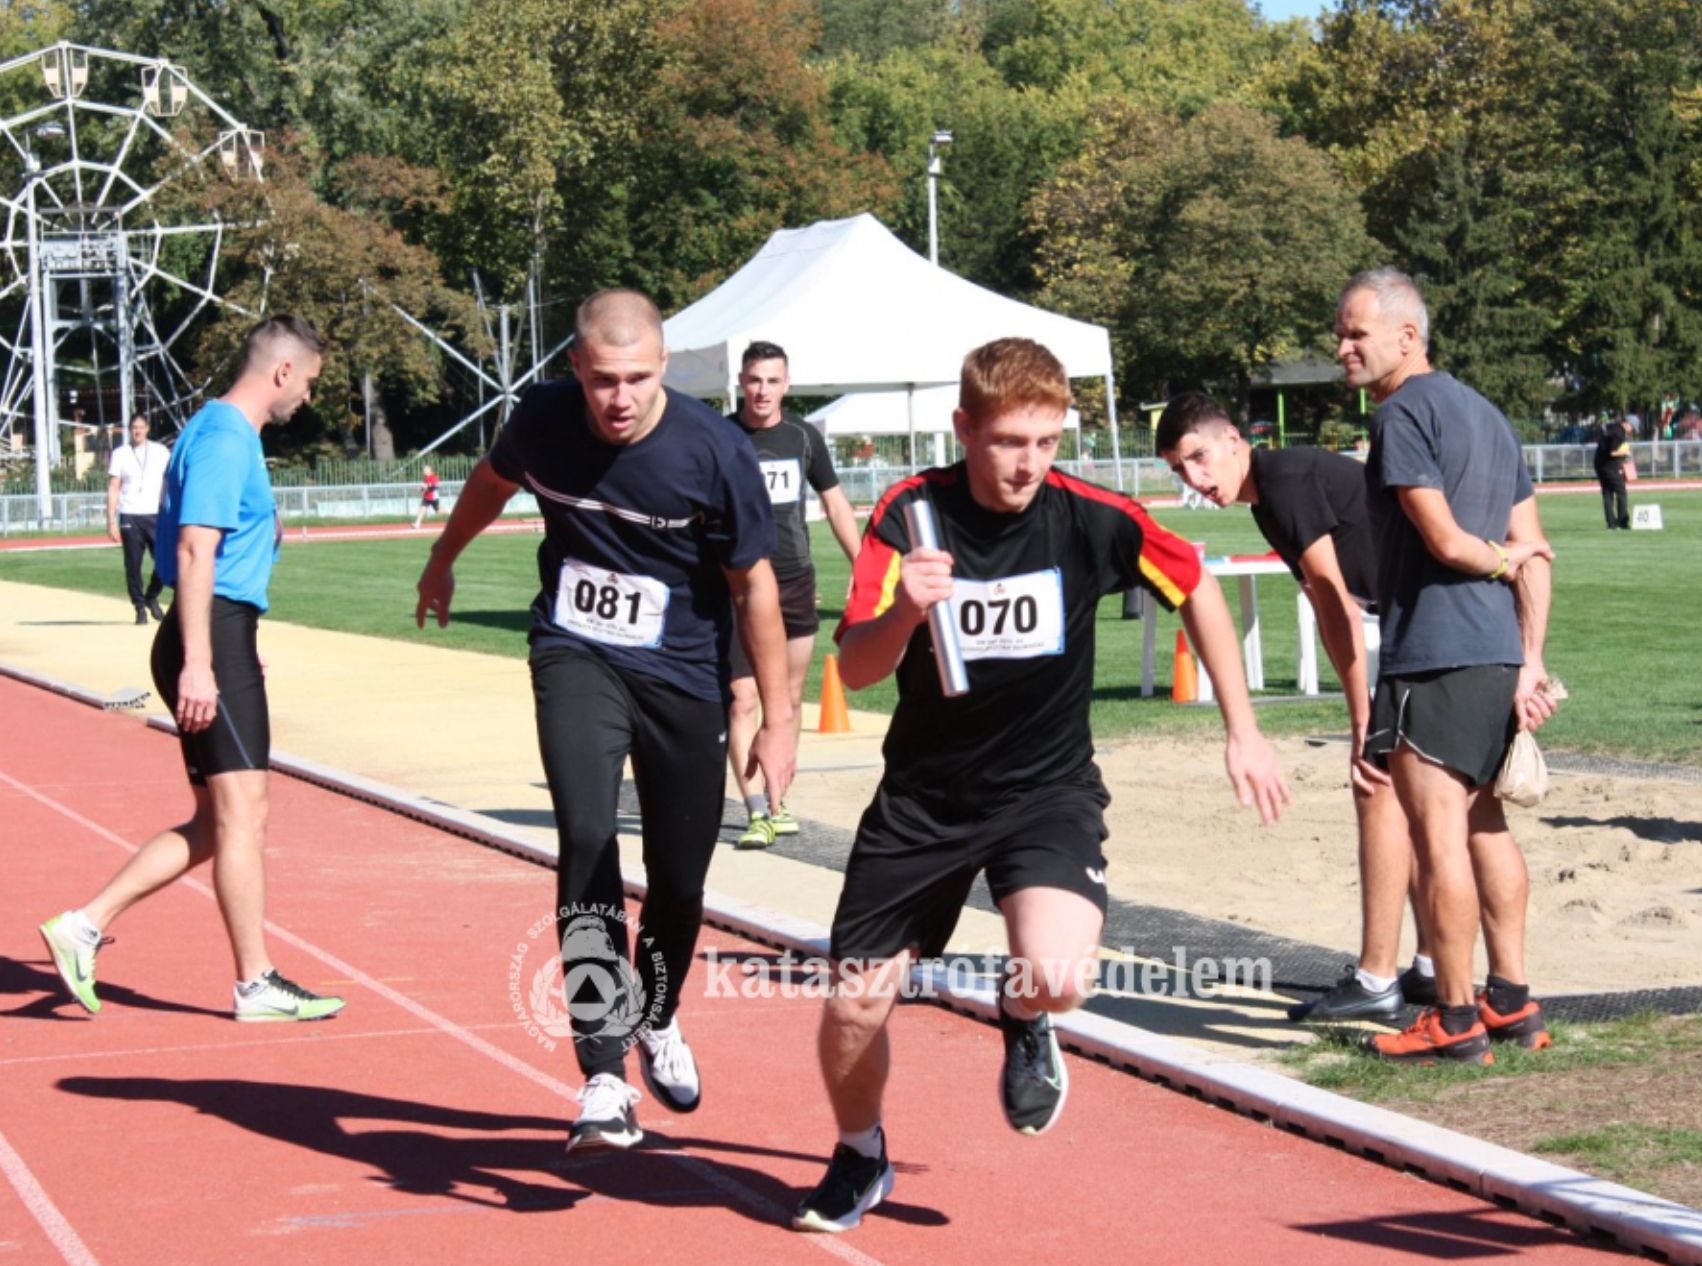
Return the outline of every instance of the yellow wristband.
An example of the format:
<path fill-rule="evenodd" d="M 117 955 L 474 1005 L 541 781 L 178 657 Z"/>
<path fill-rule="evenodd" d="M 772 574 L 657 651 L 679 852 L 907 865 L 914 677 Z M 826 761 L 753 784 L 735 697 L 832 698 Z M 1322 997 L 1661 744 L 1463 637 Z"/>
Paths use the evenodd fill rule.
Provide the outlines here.
<path fill-rule="evenodd" d="M 1502 579 L 1509 570 L 1510 558 L 1501 545 L 1490 539 L 1484 538 L 1485 542 L 1494 550 L 1500 560 L 1497 568 L 1484 578 L 1492 581 Z"/>

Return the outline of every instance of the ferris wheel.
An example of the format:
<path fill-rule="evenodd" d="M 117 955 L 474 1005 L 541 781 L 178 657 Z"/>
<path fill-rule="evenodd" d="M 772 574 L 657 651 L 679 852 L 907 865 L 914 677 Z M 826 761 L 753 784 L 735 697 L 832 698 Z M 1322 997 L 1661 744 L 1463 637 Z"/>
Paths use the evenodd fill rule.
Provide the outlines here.
<path fill-rule="evenodd" d="M 265 136 L 241 123 L 195 85 L 182 67 L 163 60 L 64 42 L 0 63 L 0 110 L 16 111 L 0 120 L 0 348 L 8 357 L 0 382 L 0 453 L 19 451 L 26 423 L 33 424 L 37 494 L 44 518 L 48 512 L 48 470 L 59 458 L 63 427 L 122 425 L 139 409 L 179 425 L 197 405 L 207 386 L 188 375 L 172 350 L 213 305 L 245 311 L 220 295 L 219 261 L 228 225 L 215 218 L 205 221 L 164 192 L 200 167 L 221 170 L 228 179 L 262 179 Z"/>

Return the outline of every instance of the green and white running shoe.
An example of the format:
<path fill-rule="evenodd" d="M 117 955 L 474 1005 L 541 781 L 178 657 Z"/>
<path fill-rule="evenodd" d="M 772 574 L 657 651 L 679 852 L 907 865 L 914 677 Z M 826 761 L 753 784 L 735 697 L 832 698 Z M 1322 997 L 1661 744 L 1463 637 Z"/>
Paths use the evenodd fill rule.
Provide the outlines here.
<path fill-rule="evenodd" d="M 785 804 L 781 804 L 770 817 L 776 837 L 800 834 L 801 825 Z"/>
<path fill-rule="evenodd" d="M 251 985 L 239 984 L 233 989 L 235 1020 L 248 1022 L 321 1020 L 333 1016 L 346 1005 L 343 998 L 316 995 L 271 969 Z"/>
<path fill-rule="evenodd" d="M 95 966 L 97 951 L 111 938 L 103 938 L 99 930 L 76 912 L 67 911 L 39 925 L 39 931 L 50 953 L 56 970 L 74 999 L 90 1014 L 98 1013 L 102 1005 L 95 993 Z"/>
<path fill-rule="evenodd" d="M 757 813 L 752 815 L 747 829 L 735 840 L 735 847 L 742 850 L 748 850 L 768 848 L 774 844 L 777 833 L 774 821 L 767 814 Z"/>

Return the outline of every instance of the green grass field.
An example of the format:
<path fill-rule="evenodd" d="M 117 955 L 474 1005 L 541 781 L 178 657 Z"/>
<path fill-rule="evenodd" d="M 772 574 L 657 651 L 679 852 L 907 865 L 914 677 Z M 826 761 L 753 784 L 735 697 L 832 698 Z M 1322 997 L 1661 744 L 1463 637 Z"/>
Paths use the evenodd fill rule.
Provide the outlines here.
<path fill-rule="evenodd" d="M 1544 733 L 1547 747 L 1655 760 L 1702 764 L 1702 606 L 1697 583 L 1702 564 L 1702 492 L 1659 493 L 1666 525 L 1664 533 L 1604 531 L 1597 497 L 1588 493 L 1545 496 L 1540 504 L 1545 527 L 1558 553 L 1547 663 L 1573 695 Z M 536 535 L 491 536 L 475 542 L 458 565 L 455 620 L 447 630 L 413 628 L 414 585 L 426 548 L 422 540 L 289 544 L 273 577 L 272 618 L 348 632 L 517 656 L 526 653 L 527 608 L 537 589 Z M 1159 615 L 1158 697 L 1139 698 L 1140 622 L 1122 620 L 1120 599 L 1110 598 L 1099 610 L 1094 733 L 1106 741 L 1135 734 L 1204 732 L 1216 727 L 1215 710 L 1174 706 L 1168 699 L 1171 649 L 1179 620 L 1168 613 Z M 122 596 L 122 569 L 115 550 L 0 554 L 0 578 Z M 1287 577 L 1265 577 L 1258 586 L 1264 627 L 1267 695 L 1292 695 L 1296 688 L 1296 586 Z M 1239 507 L 1221 511 L 1161 511 L 1160 522 L 1216 554 L 1259 552 L 1265 547 L 1247 511 Z M 848 566 L 825 530 L 814 533 L 824 625 L 807 689 L 813 698 L 847 583 Z M 1271 704 L 1261 709 L 1261 723 L 1273 734 L 1342 732 L 1346 714 L 1338 700 Z M 896 697 L 890 680 L 852 696 L 852 706 L 889 712 Z M 1335 683 L 1321 656 L 1326 690 Z"/>

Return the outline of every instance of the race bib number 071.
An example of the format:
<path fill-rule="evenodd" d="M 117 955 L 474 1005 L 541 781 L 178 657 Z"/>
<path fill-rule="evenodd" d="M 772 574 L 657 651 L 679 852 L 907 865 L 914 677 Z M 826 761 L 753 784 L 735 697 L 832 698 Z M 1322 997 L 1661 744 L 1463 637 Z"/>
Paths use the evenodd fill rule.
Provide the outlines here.
<path fill-rule="evenodd" d="M 952 604 L 955 609 L 963 658 L 967 661 L 985 659 L 1021 659 L 1061 654 L 1064 649 L 1064 617 L 1061 572 L 1055 569 L 987 581 L 954 578 Z"/>
<path fill-rule="evenodd" d="M 562 563 L 553 619 L 559 626 L 596 642 L 616 646 L 653 648 L 661 646 L 670 591 L 667 585 L 655 578 L 618 573 L 569 558 Z"/>
<path fill-rule="evenodd" d="M 772 504 L 790 504 L 799 501 L 802 491 L 801 463 L 794 459 L 763 460 L 759 464 Z"/>

